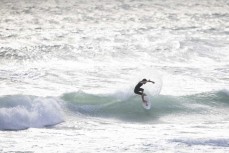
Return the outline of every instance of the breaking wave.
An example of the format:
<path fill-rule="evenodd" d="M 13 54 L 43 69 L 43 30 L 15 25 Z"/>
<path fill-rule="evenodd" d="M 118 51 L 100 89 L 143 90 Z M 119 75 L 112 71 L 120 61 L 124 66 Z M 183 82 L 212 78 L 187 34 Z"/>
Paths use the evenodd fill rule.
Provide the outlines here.
<path fill-rule="evenodd" d="M 84 117 L 86 116 L 110 119 L 116 119 L 129 122 L 151 122 L 160 121 L 161 118 L 172 115 L 173 117 L 179 120 L 180 117 L 186 115 L 186 119 L 190 119 L 188 117 L 202 115 L 212 119 L 212 116 L 228 117 L 227 113 L 229 109 L 229 92 L 225 89 L 220 91 L 210 92 L 184 96 L 175 96 L 165 95 L 151 96 L 152 108 L 149 110 L 145 110 L 141 105 L 141 100 L 140 96 L 127 94 L 112 94 L 106 95 L 94 94 L 90 94 L 82 92 L 66 93 L 60 97 L 43 97 L 20 95 L 12 95 L 0 97 L 0 130 L 20 130 L 30 128 L 41 128 L 58 124 L 64 121 L 64 115 L 68 120 L 68 115 L 72 115 L 80 117 Z"/>
<path fill-rule="evenodd" d="M 31 96 L 18 95 L 14 95 L 12 96 L 8 96 L 0 97 L 0 130 L 18 130 L 30 128 L 32 127 L 37 128 L 54 125 L 59 123 L 63 121 L 63 116 L 60 105 L 59 106 L 58 101 L 52 98 L 46 98 Z"/>

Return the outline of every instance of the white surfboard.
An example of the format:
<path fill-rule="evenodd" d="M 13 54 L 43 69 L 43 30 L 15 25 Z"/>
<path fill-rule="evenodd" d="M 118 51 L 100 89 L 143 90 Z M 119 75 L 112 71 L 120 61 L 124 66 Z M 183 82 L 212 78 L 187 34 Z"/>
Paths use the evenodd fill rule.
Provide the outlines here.
<path fill-rule="evenodd" d="M 144 108 L 148 110 L 151 108 L 151 103 L 149 98 L 146 94 L 146 96 L 144 96 L 144 100 L 148 101 L 145 103 L 142 102 L 143 109 Z"/>

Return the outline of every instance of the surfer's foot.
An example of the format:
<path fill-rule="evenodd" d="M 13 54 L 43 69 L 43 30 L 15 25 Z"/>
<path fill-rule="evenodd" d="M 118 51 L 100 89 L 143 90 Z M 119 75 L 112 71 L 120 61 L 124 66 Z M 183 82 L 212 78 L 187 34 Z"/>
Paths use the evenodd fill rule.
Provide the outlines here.
<path fill-rule="evenodd" d="M 148 105 L 147 101 L 143 101 L 143 104 L 144 102 L 147 107 Z"/>

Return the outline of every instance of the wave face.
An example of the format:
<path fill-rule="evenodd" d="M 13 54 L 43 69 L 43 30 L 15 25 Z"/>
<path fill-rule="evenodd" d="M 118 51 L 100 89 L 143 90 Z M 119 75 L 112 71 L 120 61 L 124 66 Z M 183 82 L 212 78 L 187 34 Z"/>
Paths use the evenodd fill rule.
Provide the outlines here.
<path fill-rule="evenodd" d="M 108 118 L 112 118 L 132 122 L 146 122 L 153 121 L 151 122 L 159 121 L 165 117 L 172 116 L 177 119 L 181 116 L 187 115 L 187 120 L 193 116 L 207 117 L 211 116 L 215 116 L 214 119 L 221 116 L 222 118 L 226 117 L 229 107 L 229 97 L 228 92 L 224 91 L 214 92 L 204 93 L 186 96 L 169 96 L 163 95 L 151 97 L 152 105 L 151 110 L 145 110 L 141 105 L 141 98 L 137 96 L 128 96 L 124 98 L 120 98 L 116 95 L 93 95 L 80 92 L 76 93 L 69 93 L 65 94 L 62 98 L 66 103 L 68 110 L 76 114 L 81 114 L 96 117 Z"/>
<path fill-rule="evenodd" d="M 31 96 L 17 95 L 13 95 L 15 96 L 8 96 L 0 97 L 0 130 L 18 130 L 30 128 L 32 127 L 37 128 L 54 125 L 59 123 L 63 121 L 63 115 L 61 111 L 61 107 L 60 106 L 56 100 L 52 98 L 46 98 Z"/>

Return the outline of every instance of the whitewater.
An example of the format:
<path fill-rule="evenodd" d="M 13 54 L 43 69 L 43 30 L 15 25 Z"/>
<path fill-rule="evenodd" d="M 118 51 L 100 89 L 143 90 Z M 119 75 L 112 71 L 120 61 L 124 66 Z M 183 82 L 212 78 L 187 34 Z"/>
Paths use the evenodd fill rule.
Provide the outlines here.
<path fill-rule="evenodd" d="M 229 0 L 192 0 L 188 1 L 180 0 L 41 0 L 0 0 L 0 153 L 18 152 L 33 153 L 47 152 L 51 153 L 96 152 L 120 152 L 137 153 L 141 152 L 180 153 L 196 152 L 201 153 L 229 153 L 229 10 Z M 144 78 L 153 80 L 155 84 L 146 83 L 143 87 L 151 99 L 152 105 L 151 110 L 145 110 L 141 104 L 141 97 L 133 93 L 135 85 Z"/>

